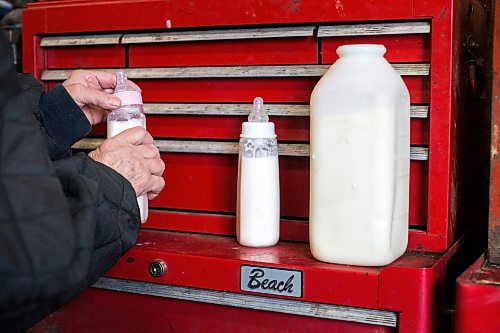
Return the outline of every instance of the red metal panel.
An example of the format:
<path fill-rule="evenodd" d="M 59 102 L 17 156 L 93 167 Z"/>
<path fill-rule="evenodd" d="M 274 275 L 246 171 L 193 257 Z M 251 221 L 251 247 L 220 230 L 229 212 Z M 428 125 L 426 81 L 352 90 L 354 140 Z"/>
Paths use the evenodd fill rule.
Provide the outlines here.
<path fill-rule="evenodd" d="M 316 261 L 311 257 L 306 244 L 280 242 L 278 246 L 267 248 L 248 248 L 239 246 L 233 238 L 195 235 L 164 232 L 142 231 L 135 247 L 109 272 L 109 276 L 166 284 L 175 284 L 235 292 L 239 292 L 239 268 L 242 263 L 303 270 L 304 276 L 304 300 L 336 304 L 340 300 L 344 305 L 400 312 L 398 323 L 398 332 L 431 332 L 441 318 L 433 315 L 443 298 L 433 298 L 444 289 L 446 267 L 450 259 L 463 244 L 458 242 L 442 255 L 425 255 L 408 253 L 390 265 L 382 268 L 366 268 L 326 264 Z M 243 328 L 253 329 L 254 317 L 260 314 L 247 310 L 216 307 L 213 314 L 210 306 L 187 303 L 185 309 L 182 301 L 172 301 L 153 297 L 91 290 L 39 325 L 37 329 L 56 327 L 71 331 L 103 330 L 136 331 L 143 327 L 147 331 L 167 327 L 169 322 L 181 331 L 204 328 L 208 319 L 213 327 L 241 324 Z M 168 272 L 162 278 L 152 278 L 147 274 L 149 262 L 158 259 L 165 260 Z M 269 313 L 269 321 L 280 322 L 279 315 Z M 229 318 L 224 316 L 225 311 L 234 311 Z M 344 326 L 337 332 L 344 332 L 352 326 Z M 316 319 L 305 318 L 304 326 Z M 302 328 L 297 327 L 286 330 L 291 332 Z M 219 316 L 225 317 L 219 324 Z M 149 323 L 156 324 L 150 330 Z M 360 332 L 366 332 L 364 326 Z M 287 324 L 280 323 L 280 328 Z"/>
<path fill-rule="evenodd" d="M 263 248 L 252 248 L 240 246 L 233 237 L 212 236 L 153 231 L 142 231 L 135 247 L 109 272 L 108 276 L 118 277 L 164 284 L 170 284 L 233 292 L 240 292 L 239 272 L 241 264 L 260 265 L 303 270 L 304 275 L 303 300 L 330 304 L 353 305 L 374 309 L 378 303 L 378 276 L 381 269 L 327 264 L 319 262 L 311 256 L 308 244 L 280 242 L 278 246 Z M 168 267 L 168 273 L 159 278 L 152 278 L 148 272 L 149 263 L 157 259 L 163 259 Z M 353 286 L 357 287 L 353 293 Z"/>
<path fill-rule="evenodd" d="M 236 206 L 237 174 L 237 155 L 208 154 L 167 153 L 161 155 L 167 167 L 164 176 L 167 185 L 164 191 L 154 200 L 150 202 L 150 206 L 175 209 L 234 213 Z M 300 157 L 280 156 L 280 169 L 281 215 L 289 217 L 308 217 L 309 170 L 308 165 L 310 160 L 306 157 Z"/>
<path fill-rule="evenodd" d="M 308 102 L 310 98 L 310 93 L 319 79 L 316 77 L 303 77 L 299 78 L 246 78 L 242 79 L 232 78 L 226 79 L 222 78 L 218 79 L 182 79 L 160 80 L 134 80 L 141 88 L 143 92 L 143 97 L 146 102 L 245 102 L 251 101 L 257 96 L 261 96 L 266 102 Z"/>
<path fill-rule="evenodd" d="M 164 177 L 167 185 L 163 192 L 154 200 L 149 203 L 151 207 L 201 211 L 222 212 L 230 212 L 234 213 L 236 205 L 237 155 L 176 153 L 161 154 L 167 166 Z M 280 156 L 281 215 L 289 217 L 307 217 L 309 204 L 309 157 L 302 157 Z M 422 225 L 425 220 L 425 209 L 421 208 L 426 203 L 425 178 L 425 162 L 417 161 L 412 161 L 410 169 L 411 199 L 410 225 Z"/>
<path fill-rule="evenodd" d="M 440 311 L 444 304 L 447 268 L 448 262 L 464 244 L 465 237 L 453 244 L 443 255 L 424 254 L 415 256 L 405 255 L 392 264 L 386 267 L 380 274 L 380 298 L 379 307 L 383 309 L 392 309 L 400 312 L 399 333 L 426 332 L 442 332 L 443 319 Z"/>
<path fill-rule="evenodd" d="M 412 118 L 410 122 L 410 145 L 429 145 L 429 123 L 428 119 L 418 118 Z"/>
<path fill-rule="evenodd" d="M 165 29 L 168 19 L 172 28 L 267 24 L 375 20 L 398 20 L 413 17 L 413 0 L 401 0 L 389 6 L 382 0 L 321 1 L 307 0 L 299 2 L 291 2 L 287 0 L 279 0 L 267 2 L 249 2 L 245 0 L 232 1 L 229 7 L 226 2 L 198 0 L 192 1 L 178 1 L 174 3 L 160 0 L 140 1 L 113 0 L 109 1 L 94 1 L 90 7 L 86 1 L 44 3 L 29 5 L 32 11 L 45 11 L 46 7 L 51 9 L 40 15 L 46 15 L 47 23 L 40 32 L 55 33 L 128 30 L 133 29 Z M 140 16 L 136 13 L 148 13 Z"/>
<path fill-rule="evenodd" d="M 49 317 L 30 331 L 30 333 L 65 332 L 122 332 L 214 332 L 259 333 L 265 332 L 282 333 L 336 332 L 341 333 L 381 333 L 396 332 L 392 328 L 355 323 L 260 311 L 185 301 L 102 290 L 91 289 L 62 309 Z"/>
<path fill-rule="evenodd" d="M 195 139 L 238 139 L 241 131 L 241 123 L 248 118 L 245 116 L 200 116 L 173 115 L 171 116 L 147 115 L 148 131 L 156 138 L 185 138 L 187 137 Z M 277 136 L 280 141 L 294 141 L 309 142 L 309 117 L 285 117 L 271 116 L 269 120 L 275 123 Z M 428 122 L 424 119 L 412 119 L 410 141 L 411 145 L 428 145 Z M 106 124 L 101 124 L 93 128 L 92 134 L 98 136 L 106 136 Z"/>
<path fill-rule="evenodd" d="M 188 137 L 194 139 L 238 139 L 241 131 L 241 126 L 242 122 L 247 121 L 247 116 L 205 116 L 197 115 L 193 116 L 181 115 L 164 116 L 156 115 L 147 115 L 147 123 L 148 131 L 156 138 L 184 138 Z M 280 141 L 309 141 L 309 117 L 286 117 L 270 116 L 270 121 L 275 122 L 277 136 Z M 92 134 L 102 136 L 106 134 L 106 124 L 94 127 Z M 417 138 L 426 134 L 416 133 Z"/>
<path fill-rule="evenodd" d="M 498 268 L 485 266 L 484 256 L 482 256 L 457 279 L 456 292 L 455 333 L 497 333 L 500 327 L 500 269 Z"/>
<path fill-rule="evenodd" d="M 321 63 L 326 64 L 335 62 L 338 58 L 336 50 L 339 46 L 347 44 L 381 44 L 385 46 L 387 51 L 384 57 L 391 62 L 430 62 L 430 36 L 422 34 L 408 35 L 373 36 L 339 37 L 321 39 L 322 47 L 322 58 Z"/>
<path fill-rule="evenodd" d="M 236 220 L 234 215 L 211 214 L 192 212 L 172 211 L 150 210 L 148 219 L 142 227 L 146 228 L 164 230 L 189 232 L 198 233 L 224 235 L 235 235 Z M 280 240 L 299 241 L 308 242 L 308 225 L 307 221 L 287 220 L 281 219 Z"/>
<path fill-rule="evenodd" d="M 443 235 L 439 246 L 443 251 L 453 239 L 448 236 L 450 219 L 450 195 L 452 190 L 450 186 L 451 171 L 455 168 L 451 164 L 450 156 L 451 144 L 450 139 L 452 118 L 451 117 L 452 71 L 452 56 L 451 52 L 453 44 L 452 28 L 452 8 L 449 1 L 435 1 L 431 3 L 426 0 L 417 0 L 415 4 L 415 15 L 426 17 L 436 17 L 432 22 L 431 47 L 431 87 L 430 92 L 431 96 L 430 123 L 430 142 L 429 146 L 431 154 L 429 156 L 429 188 L 428 207 L 429 217 L 427 229 L 430 234 Z"/>
<path fill-rule="evenodd" d="M 309 102 L 311 92 L 318 81 L 318 77 L 301 77 L 299 78 L 249 78 L 239 79 L 235 78 L 201 79 L 142 80 L 134 80 L 143 89 L 143 98 L 147 102 L 247 102 L 258 96 L 269 102 Z M 424 104 L 429 102 L 429 89 L 428 78 L 420 76 L 409 76 L 403 78 L 410 92 L 412 103 Z"/>
<path fill-rule="evenodd" d="M 27 73 L 31 73 L 40 80 L 42 72 L 46 69 L 46 51 L 40 47 L 40 37 L 36 35 L 45 29 L 45 16 L 40 12 L 24 10 L 23 13 L 23 21 L 29 23 L 23 25 L 22 31 L 23 37 L 22 36 L 23 60 L 23 71 Z"/>
<path fill-rule="evenodd" d="M 427 224 L 427 209 L 428 187 L 428 163 L 425 161 L 410 161 L 410 177 L 409 206 L 409 226 L 418 226 L 424 229 Z"/>
<path fill-rule="evenodd" d="M 301 38 L 284 38 L 214 41 L 182 42 L 142 45 L 130 44 L 129 49 L 129 67 L 164 67 L 187 66 L 218 66 L 243 65 L 311 64 L 317 64 L 318 60 L 317 40 L 313 37 L 305 37 Z"/>
<path fill-rule="evenodd" d="M 47 48 L 47 68 L 102 68 L 125 67 L 125 49 L 117 44 L 112 46 L 77 46 L 67 47 Z"/>

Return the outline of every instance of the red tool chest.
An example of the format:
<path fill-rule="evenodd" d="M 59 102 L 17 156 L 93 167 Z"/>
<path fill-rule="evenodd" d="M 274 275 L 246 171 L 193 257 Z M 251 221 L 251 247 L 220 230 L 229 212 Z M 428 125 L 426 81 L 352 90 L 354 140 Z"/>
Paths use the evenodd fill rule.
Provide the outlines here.
<path fill-rule="evenodd" d="M 455 333 L 488 333 L 498 332 L 500 325 L 500 208 L 500 160 L 499 156 L 500 96 L 500 16 L 500 3 L 496 1 L 493 40 L 493 55 L 492 74 L 493 78 L 492 101 L 491 152 L 489 224 L 488 252 L 483 255 L 456 280 L 456 300 Z"/>
<path fill-rule="evenodd" d="M 167 166 L 165 174 L 166 188 L 158 198 L 150 202 L 150 219 L 145 223 L 137 244 L 96 287 L 53 318 L 67 317 L 76 312 L 87 320 L 59 324 L 82 327 L 104 321 L 104 315 L 119 314 L 129 298 L 139 312 L 129 312 L 162 325 L 166 322 L 162 314 L 152 314 L 159 306 L 173 309 L 193 300 L 204 304 L 193 305 L 193 313 L 220 313 L 240 319 L 249 313 L 254 317 L 243 332 L 260 323 L 269 329 L 282 327 L 276 313 L 297 323 L 290 327 L 298 330 L 304 315 L 320 327 L 344 331 L 429 331 L 434 324 L 436 307 L 442 300 L 435 298 L 444 282 L 447 262 L 464 243 L 463 233 L 474 226 L 458 213 L 474 211 L 486 194 L 464 181 L 484 156 L 472 126 L 483 125 L 479 120 L 482 111 L 480 77 L 481 43 L 488 33 L 489 1 L 402 0 L 390 5 L 381 0 L 357 1 L 236 0 L 230 3 L 219 1 L 112 1 L 49 1 L 30 5 L 24 14 L 23 38 L 24 70 L 33 73 L 50 88 L 65 79 L 72 70 L 80 68 L 126 69 L 129 77 L 142 87 L 148 126 Z M 388 51 L 386 56 L 406 82 L 411 96 L 410 235 L 407 255 L 384 268 L 364 268 L 325 264 L 314 260 L 308 250 L 309 152 L 309 96 L 316 82 L 336 58 L 335 48 L 346 43 L 384 43 Z M 237 142 L 241 128 L 255 96 L 263 96 L 276 127 L 279 142 L 281 198 L 281 242 L 275 247 L 263 249 L 241 248 L 235 241 Z M 297 299 L 245 291 L 240 283 L 241 267 L 248 265 L 301 271 L 302 293 Z M 104 126 L 96 126 L 91 137 L 76 144 L 75 149 L 85 150 L 97 147 L 105 133 Z M 130 324 L 102 323 L 103 327 L 134 331 L 141 321 L 136 317 Z M 167 272 L 159 278 L 150 276 L 149 264 L 162 260 Z M 205 314 L 199 322 L 216 323 L 215 319 Z M 219 324 L 227 330 L 234 331 L 231 323 Z M 190 324 L 177 316 L 177 325 Z M 239 313 L 225 304 L 243 309 Z M 300 308 L 310 308 L 310 312 L 301 313 Z M 101 289 L 129 292 L 124 294 Z"/>

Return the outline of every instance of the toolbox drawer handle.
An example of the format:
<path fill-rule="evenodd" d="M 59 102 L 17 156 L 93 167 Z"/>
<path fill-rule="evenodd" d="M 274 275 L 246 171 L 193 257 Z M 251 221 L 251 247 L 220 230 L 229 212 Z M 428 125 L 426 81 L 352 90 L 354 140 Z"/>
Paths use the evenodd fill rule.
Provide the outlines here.
<path fill-rule="evenodd" d="M 155 144 L 161 152 L 184 153 L 217 154 L 238 154 L 238 142 L 233 142 L 182 140 L 155 140 Z M 290 156 L 305 157 L 309 156 L 309 144 L 288 144 L 280 143 L 278 146 L 279 155 L 284 156 Z M 77 149 L 87 150 L 96 149 L 105 139 L 93 138 L 88 138 L 81 140 L 74 144 L 72 148 Z M 429 150 L 425 147 L 414 146 L 410 148 L 410 159 L 422 161 L 428 160 Z"/>
<path fill-rule="evenodd" d="M 250 66 L 206 67 L 174 67 L 152 68 L 126 68 L 124 69 L 129 79 L 179 79 L 202 78 L 246 78 L 250 77 L 254 78 L 259 77 L 265 78 L 280 77 L 320 77 L 329 69 L 330 65 L 286 65 L 284 66 Z M 430 72 L 430 64 L 420 63 L 412 63 L 408 64 L 392 64 L 397 73 L 404 76 L 427 76 Z M 73 70 L 45 70 L 42 75 L 42 80 L 47 81 L 61 81 L 66 79 Z M 102 69 L 106 71 L 115 72 L 119 69 Z"/>
<path fill-rule="evenodd" d="M 404 22 L 402 23 L 389 23 L 367 24 L 334 25 L 330 26 L 320 26 L 318 30 L 318 37 L 331 37 L 354 36 L 379 35 L 412 34 L 430 34 L 430 22 Z"/>
<path fill-rule="evenodd" d="M 199 115 L 222 116 L 245 116 L 249 114 L 252 109 L 252 104 L 234 104 L 204 103 L 146 103 L 144 106 L 144 113 L 150 115 Z M 270 116 L 283 116 L 308 117 L 310 114 L 310 106 L 297 104 L 276 104 L 266 103 L 264 107 Z M 429 109 L 429 105 L 412 105 L 410 108 L 411 118 L 428 118 Z"/>
<path fill-rule="evenodd" d="M 154 43 L 177 42 L 203 41 L 214 40 L 229 40 L 252 39 L 276 38 L 308 37 L 313 36 L 315 27 L 313 26 L 305 26 L 303 27 L 291 27 L 271 28 L 249 29 L 216 30 L 194 31 L 184 31 L 170 32 L 154 33 L 132 34 L 125 34 L 122 39 L 122 44 L 135 44 Z"/>
<path fill-rule="evenodd" d="M 99 45 L 118 45 L 120 42 L 121 34 L 112 34 L 108 35 L 98 35 L 76 36 L 64 36 L 44 37 L 41 39 L 40 46 L 43 47 L 53 47 L 76 46 Z"/>

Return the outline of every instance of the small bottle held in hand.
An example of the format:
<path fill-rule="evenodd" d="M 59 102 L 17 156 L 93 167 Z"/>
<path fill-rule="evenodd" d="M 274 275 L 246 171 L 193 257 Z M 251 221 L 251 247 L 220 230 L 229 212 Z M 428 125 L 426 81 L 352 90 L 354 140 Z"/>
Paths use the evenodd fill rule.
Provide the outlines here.
<path fill-rule="evenodd" d="M 275 245 L 279 239 L 280 211 L 280 202 L 278 156 L 278 149 L 274 123 L 268 121 L 268 116 L 264 109 L 262 98 L 256 96 L 252 113 L 248 116 L 248 122 L 243 122 L 239 148 L 238 187 L 237 208 L 237 240 L 241 245 L 253 247 L 263 247 Z"/>
<path fill-rule="evenodd" d="M 121 100 L 121 107 L 108 115 L 107 122 L 107 138 L 110 138 L 130 128 L 137 127 L 142 127 L 146 130 L 146 119 L 143 113 L 143 105 L 141 93 L 130 86 L 124 71 L 118 71 L 116 75 L 117 77 L 117 84 L 113 95 L 117 97 Z M 143 223 L 147 220 L 148 214 L 148 202 L 147 195 L 143 195 L 137 198 L 141 216 L 141 222 Z"/>

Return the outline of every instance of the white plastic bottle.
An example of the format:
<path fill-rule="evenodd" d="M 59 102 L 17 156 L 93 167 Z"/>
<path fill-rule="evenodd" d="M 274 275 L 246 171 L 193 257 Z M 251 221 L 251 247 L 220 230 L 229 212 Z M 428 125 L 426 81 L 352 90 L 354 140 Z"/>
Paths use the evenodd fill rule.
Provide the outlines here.
<path fill-rule="evenodd" d="M 262 98 L 256 97 L 254 101 L 254 108 L 247 121 L 242 124 L 242 131 L 239 144 L 238 186 L 237 207 L 237 240 L 242 245 L 252 247 L 263 247 L 275 245 L 279 239 L 280 212 L 278 152 L 274 123 L 268 121 L 268 117 L 264 109 Z"/>
<path fill-rule="evenodd" d="M 146 119 L 144 114 L 142 113 L 143 107 L 142 97 L 140 92 L 130 87 L 126 75 L 124 71 L 118 71 L 116 75 L 117 77 L 117 84 L 113 95 L 120 98 L 122 104 L 120 108 L 110 113 L 107 119 L 107 137 L 109 138 L 114 136 L 129 128 L 138 127 L 142 127 L 146 130 Z M 143 195 L 137 198 L 141 216 L 141 222 L 143 223 L 147 220 L 148 214 L 148 200 L 146 195 Z"/>
<path fill-rule="evenodd" d="M 311 132 L 310 221 L 310 245 L 313 256 L 319 260 L 332 263 L 367 266 L 382 266 L 390 263 L 403 254 L 407 246 L 408 234 L 410 101 L 408 91 L 402 79 L 383 56 L 386 50 L 383 45 L 343 45 L 336 50 L 340 58 L 333 64 L 314 88 L 311 98 Z"/>

